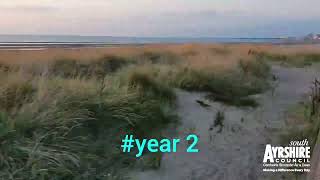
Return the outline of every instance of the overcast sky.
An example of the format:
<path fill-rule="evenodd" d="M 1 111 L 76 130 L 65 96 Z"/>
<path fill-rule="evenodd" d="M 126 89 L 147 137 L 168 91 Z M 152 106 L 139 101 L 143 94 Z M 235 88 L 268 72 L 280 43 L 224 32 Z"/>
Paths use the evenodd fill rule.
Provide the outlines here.
<path fill-rule="evenodd" d="M 209 36 L 224 37 L 268 37 L 302 35 L 311 32 L 320 32 L 320 0 L 0 0 L 0 34 L 60 34 L 122 36 L 182 36 L 205 37 Z"/>

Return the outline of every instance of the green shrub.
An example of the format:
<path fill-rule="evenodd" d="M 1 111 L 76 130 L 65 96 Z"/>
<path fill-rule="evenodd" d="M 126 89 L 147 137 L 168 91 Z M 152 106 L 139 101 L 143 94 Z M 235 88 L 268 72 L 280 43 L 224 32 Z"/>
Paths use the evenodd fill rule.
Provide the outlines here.
<path fill-rule="evenodd" d="M 161 83 L 151 77 L 151 74 L 135 72 L 132 72 L 129 76 L 129 87 L 138 89 L 138 92 L 142 95 L 147 97 L 151 96 L 155 97 L 159 97 L 161 99 L 169 102 L 173 102 L 175 99 L 175 94 L 171 88 L 166 85 L 166 83 Z"/>
<path fill-rule="evenodd" d="M 246 61 L 240 60 L 239 65 L 239 66 L 241 70 L 245 75 L 250 75 L 259 78 L 265 79 L 269 77 L 270 76 L 270 72 L 271 68 L 270 67 L 265 61 L 266 60 L 261 59 L 257 59 L 257 60 L 250 61 Z"/>
<path fill-rule="evenodd" d="M 260 77 L 253 77 L 249 76 L 243 78 L 241 74 L 233 73 L 227 73 L 223 74 L 219 73 L 212 73 L 204 71 L 199 71 L 187 68 L 185 68 L 178 72 L 174 81 L 175 86 L 184 89 L 194 91 L 205 91 L 210 93 L 209 98 L 216 101 L 220 101 L 226 103 L 230 105 L 241 106 L 250 106 L 254 107 L 258 105 L 255 100 L 249 97 L 248 96 L 260 93 L 267 89 L 268 85 L 267 80 Z"/>

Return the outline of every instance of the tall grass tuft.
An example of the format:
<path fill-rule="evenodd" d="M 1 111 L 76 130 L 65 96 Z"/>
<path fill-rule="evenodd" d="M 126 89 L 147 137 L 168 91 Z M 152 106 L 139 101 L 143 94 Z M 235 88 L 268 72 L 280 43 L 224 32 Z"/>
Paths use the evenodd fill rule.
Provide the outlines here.
<path fill-rule="evenodd" d="M 134 72 L 130 73 L 128 78 L 129 87 L 135 89 L 137 89 L 139 93 L 143 96 L 150 97 L 158 97 L 165 101 L 172 102 L 174 102 L 175 98 L 175 94 L 171 88 L 164 83 L 161 83 L 151 77 L 151 74 L 143 73 L 139 72 Z"/>
<path fill-rule="evenodd" d="M 176 119 L 176 117 L 170 108 L 171 104 L 158 100 L 162 95 L 152 89 L 146 89 L 134 88 L 130 88 L 125 85 L 121 86 L 109 79 L 117 78 L 109 75 L 106 80 L 106 86 L 101 90 L 97 78 L 66 78 L 59 76 L 40 76 L 32 77 L 32 80 L 24 80 L 21 75 L 17 81 L 6 82 L 10 77 L 2 79 L 6 86 L 1 87 L 3 98 L 10 98 L 10 104 L 5 103 L 1 106 L 0 127 L 1 142 L 0 161 L 0 179 L 103 179 L 107 177 L 118 177 L 120 171 L 133 165 L 135 161 L 134 155 L 120 153 L 120 140 L 124 133 L 130 133 L 140 137 L 158 136 L 162 127 Z M 147 97 L 140 94 L 149 94 Z M 16 76 L 14 73 L 8 76 Z M 146 91 L 155 91 L 150 93 Z"/>
<path fill-rule="evenodd" d="M 179 71 L 176 76 L 175 85 L 180 88 L 193 91 L 205 91 L 210 92 L 209 98 L 217 101 L 221 101 L 231 105 L 240 106 L 252 106 L 254 107 L 258 105 L 254 100 L 247 96 L 263 92 L 268 86 L 267 80 L 260 77 L 250 76 L 243 76 L 242 74 L 232 73 L 218 73 L 202 70 L 196 70 L 188 68 L 184 68 Z"/>

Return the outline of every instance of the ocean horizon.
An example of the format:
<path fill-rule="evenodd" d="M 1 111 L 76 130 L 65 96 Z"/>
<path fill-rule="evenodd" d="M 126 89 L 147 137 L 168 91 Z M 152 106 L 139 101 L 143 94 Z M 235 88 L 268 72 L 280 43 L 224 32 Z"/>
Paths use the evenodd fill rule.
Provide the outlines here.
<path fill-rule="evenodd" d="M 0 43 L 107 43 L 114 44 L 112 43 L 118 44 L 117 43 L 121 44 L 144 43 L 174 43 L 197 42 L 224 42 L 229 43 L 245 42 L 270 43 L 278 41 L 283 38 L 264 37 L 260 38 L 240 37 L 137 37 L 115 36 L 92 36 L 70 35 L 0 35 Z"/>

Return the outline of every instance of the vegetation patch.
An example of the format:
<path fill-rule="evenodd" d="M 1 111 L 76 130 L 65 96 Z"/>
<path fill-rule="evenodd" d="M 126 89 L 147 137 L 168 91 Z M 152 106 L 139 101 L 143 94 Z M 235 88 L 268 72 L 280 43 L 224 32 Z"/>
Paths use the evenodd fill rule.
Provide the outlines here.
<path fill-rule="evenodd" d="M 55 60 L 51 66 L 50 67 L 50 74 L 54 76 L 59 76 L 67 78 L 84 77 L 95 77 L 102 78 L 108 74 L 114 73 L 123 67 L 133 63 L 133 61 L 131 61 L 122 57 L 114 56 L 112 56 L 108 55 L 110 56 L 105 56 L 89 63 L 87 62 L 81 62 L 76 60 L 70 59 L 61 59 Z"/>
<path fill-rule="evenodd" d="M 263 75 L 260 71 L 259 73 L 250 69 L 248 71 L 250 75 L 239 72 L 218 73 L 202 70 L 196 70 L 189 68 L 184 68 L 179 71 L 176 75 L 174 82 L 175 86 L 184 89 L 194 91 L 205 91 L 210 93 L 209 98 L 216 101 L 221 101 L 231 105 L 242 106 L 252 106 L 254 107 L 258 105 L 256 101 L 248 96 L 263 92 L 269 86 L 268 82 L 269 68 L 265 72 Z"/>
<path fill-rule="evenodd" d="M 138 89 L 138 90 L 141 94 L 142 95 L 147 97 L 150 96 L 155 96 L 161 98 L 161 100 L 167 101 L 173 103 L 175 99 L 175 94 L 173 91 L 173 89 L 168 86 L 164 83 L 161 83 L 154 79 L 148 74 L 139 72 L 131 72 L 133 73 L 129 74 L 128 81 L 130 89 L 131 88 Z"/>
<path fill-rule="evenodd" d="M 316 116 L 311 115 L 311 105 L 306 102 L 304 102 L 294 107 L 290 110 L 289 111 L 290 113 L 288 117 L 288 122 L 286 132 L 281 135 L 281 140 L 282 144 L 286 144 L 287 145 L 290 141 L 295 140 L 302 140 L 307 139 L 310 143 L 312 150 L 318 140 L 318 138 L 320 127 L 320 119 L 318 115 Z"/>
<path fill-rule="evenodd" d="M 222 48 L 211 48 L 211 50 L 214 54 L 223 55 L 227 55 L 231 53 L 231 51 L 225 47 L 220 47 Z"/>
<path fill-rule="evenodd" d="M 217 71 L 215 64 L 211 63 L 211 59 L 200 59 L 188 60 L 184 58 L 198 58 L 200 52 L 191 48 L 192 56 L 166 50 L 153 50 L 146 49 L 131 55 L 110 54 L 90 61 L 79 60 L 71 58 L 64 58 L 44 63 L 30 63 L 0 66 L 0 142 L 1 146 L 0 157 L 0 179 L 121 179 L 128 168 L 135 166 L 137 160 L 134 156 L 135 152 L 131 154 L 120 153 L 121 138 L 126 134 L 132 134 L 137 138 L 157 138 L 162 136 L 161 132 L 169 123 L 176 122 L 178 118 L 175 113 L 175 96 L 174 89 L 179 88 L 190 91 L 204 91 L 210 93 L 209 97 L 214 100 L 237 106 L 258 106 L 257 102 L 250 96 L 262 92 L 268 88 L 269 68 L 265 62 L 255 59 L 235 61 L 232 69 Z M 161 154 L 152 155 L 148 154 L 145 162 L 146 168 L 158 168 L 161 163 Z M 213 54 L 226 52 L 208 53 L 208 58 Z M 216 119 L 221 119 L 222 113 Z"/>
<path fill-rule="evenodd" d="M 143 63 L 160 64 L 165 64 L 172 65 L 177 64 L 181 62 L 181 57 L 178 55 L 168 51 L 157 52 L 155 51 L 144 51 L 144 52 L 140 54 L 136 57 L 135 58 L 138 62 Z"/>
<path fill-rule="evenodd" d="M 310 66 L 315 63 L 319 63 L 320 61 L 320 54 L 316 53 L 308 53 L 288 54 L 271 53 L 263 52 L 255 52 L 254 55 L 259 59 L 264 59 L 270 61 L 276 62 L 280 64 L 280 65 L 298 67 L 303 67 Z"/>
<path fill-rule="evenodd" d="M 126 134 L 134 134 L 137 138 L 155 137 L 159 136 L 162 128 L 167 124 L 177 119 L 168 102 L 159 100 L 162 95 L 158 89 L 151 88 L 155 83 L 149 81 L 150 88 L 132 88 L 126 85 L 120 86 L 111 79 L 116 77 L 108 77 L 105 88 L 101 91 L 99 82 L 94 79 L 68 78 L 58 77 L 33 77 L 32 82 L 21 79 L 17 85 L 6 82 L 1 88 L 3 98 L 10 98 L 10 104 L 1 104 L 0 129 L 1 152 L 0 177 L 2 179 L 104 179 L 108 176 L 118 178 L 119 173 L 126 168 L 133 166 L 136 160 L 133 155 L 120 153 L 120 138 Z M 8 76 L 15 76 L 13 73 Z"/>

